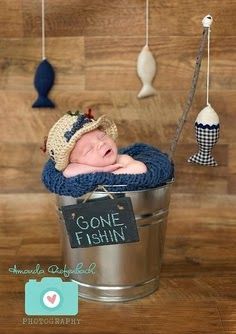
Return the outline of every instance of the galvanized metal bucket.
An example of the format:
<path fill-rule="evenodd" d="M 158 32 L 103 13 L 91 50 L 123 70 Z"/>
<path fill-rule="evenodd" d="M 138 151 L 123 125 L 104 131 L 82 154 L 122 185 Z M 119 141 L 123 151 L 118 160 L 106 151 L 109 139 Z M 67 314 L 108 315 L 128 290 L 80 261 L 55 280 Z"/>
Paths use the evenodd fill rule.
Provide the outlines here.
<path fill-rule="evenodd" d="M 75 268 L 78 264 L 82 264 L 84 268 L 89 268 L 94 262 L 95 266 L 94 273 L 71 274 L 70 278 L 79 284 L 79 291 L 80 297 L 92 300 L 108 302 L 115 302 L 126 301 L 143 297 L 155 291 L 159 286 L 159 278 L 163 254 L 167 220 L 170 197 L 172 181 L 166 184 L 157 188 L 143 190 L 139 191 L 119 192 L 112 192 L 113 195 L 123 195 L 131 198 L 139 234 L 140 242 L 112 245 L 98 246 L 86 248 L 71 248 L 64 221 L 60 210 L 62 206 L 76 204 L 82 197 L 78 199 L 66 196 L 57 196 L 59 211 L 63 261 L 67 268 Z M 95 191 L 89 199 L 95 199 L 107 196 L 107 192 Z"/>

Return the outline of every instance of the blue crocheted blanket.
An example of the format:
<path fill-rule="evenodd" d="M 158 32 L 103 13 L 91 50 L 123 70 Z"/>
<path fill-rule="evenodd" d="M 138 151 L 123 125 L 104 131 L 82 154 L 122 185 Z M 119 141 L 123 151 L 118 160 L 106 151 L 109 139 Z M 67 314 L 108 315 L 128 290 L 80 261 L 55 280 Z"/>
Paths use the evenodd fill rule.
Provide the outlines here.
<path fill-rule="evenodd" d="M 120 154 L 127 154 L 137 160 L 141 161 L 147 165 L 147 172 L 140 174 L 113 174 L 109 172 L 99 172 L 83 174 L 69 178 L 65 178 L 62 172 L 56 171 L 54 163 L 51 159 L 45 164 L 42 174 L 42 180 L 46 187 L 52 192 L 61 195 L 76 197 L 84 195 L 85 193 L 93 191 L 98 185 L 105 185 L 108 191 L 113 191 L 122 192 L 135 190 L 139 190 L 157 187 L 173 179 L 174 169 L 173 163 L 170 162 L 167 155 L 156 148 L 146 144 L 138 143 L 131 146 L 118 150 Z"/>

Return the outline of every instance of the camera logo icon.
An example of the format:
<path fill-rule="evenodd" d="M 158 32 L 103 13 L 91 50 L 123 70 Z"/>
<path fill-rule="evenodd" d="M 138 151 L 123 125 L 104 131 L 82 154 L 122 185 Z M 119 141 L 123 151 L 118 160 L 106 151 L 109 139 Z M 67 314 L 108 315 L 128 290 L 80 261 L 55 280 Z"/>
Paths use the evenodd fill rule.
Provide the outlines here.
<path fill-rule="evenodd" d="M 41 281 L 37 281 L 34 279 L 30 279 L 25 285 L 25 313 L 28 315 L 74 315 L 78 314 L 78 285 L 74 282 L 63 282 L 61 278 L 44 277 Z"/>

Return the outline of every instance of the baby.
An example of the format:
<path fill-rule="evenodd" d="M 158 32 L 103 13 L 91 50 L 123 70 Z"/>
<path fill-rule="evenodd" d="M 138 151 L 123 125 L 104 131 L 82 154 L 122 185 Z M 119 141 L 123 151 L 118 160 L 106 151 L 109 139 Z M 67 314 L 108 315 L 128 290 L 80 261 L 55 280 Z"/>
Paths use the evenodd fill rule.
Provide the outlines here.
<path fill-rule="evenodd" d="M 144 173 L 148 170 L 145 164 L 132 158 L 128 155 L 118 153 L 117 147 L 115 141 L 117 134 L 116 124 L 104 115 L 95 121 L 90 113 L 86 114 L 77 113 L 71 114 L 71 113 L 62 117 L 50 130 L 47 142 L 47 150 L 50 156 L 55 162 L 55 168 L 63 172 L 63 175 L 67 178 L 81 174 L 99 172 L 110 172 L 114 174 L 139 174 Z"/>
<path fill-rule="evenodd" d="M 127 155 L 123 154 L 119 155 L 117 151 L 117 147 L 113 139 L 104 132 L 98 129 L 97 129 L 83 135 L 76 143 L 72 151 L 69 158 L 69 163 L 63 172 L 64 177 L 71 177 L 80 174 L 95 172 L 111 172 L 115 174 L 134 174 L 145 173 L 147 170 L 146 166 L 141 162 L 135 160 L 131 157 Z"/>

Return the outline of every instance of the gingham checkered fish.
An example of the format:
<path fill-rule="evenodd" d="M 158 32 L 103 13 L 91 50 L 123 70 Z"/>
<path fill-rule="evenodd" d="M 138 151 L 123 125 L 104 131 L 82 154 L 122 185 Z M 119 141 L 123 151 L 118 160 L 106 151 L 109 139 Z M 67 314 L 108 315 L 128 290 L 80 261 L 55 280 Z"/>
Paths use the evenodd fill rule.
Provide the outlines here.
<path fill-rule="evenodd" d="M 216 143 L 219 137 L 219 131 L 220 127 L 219 124 L 215 125 L 207 125 L 209 124 L 204 125 L 200 123 L 200 124 L 196 122 L 195 125 L 196 136 L 199 147 L 199 152 L 188 159 L 188 162 L 190 162 L 208 166 L 216 166 L 218 165 L 216 161 L 212 155 L 211 154 L 211 150 Z"/>

